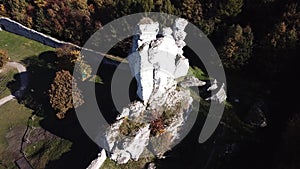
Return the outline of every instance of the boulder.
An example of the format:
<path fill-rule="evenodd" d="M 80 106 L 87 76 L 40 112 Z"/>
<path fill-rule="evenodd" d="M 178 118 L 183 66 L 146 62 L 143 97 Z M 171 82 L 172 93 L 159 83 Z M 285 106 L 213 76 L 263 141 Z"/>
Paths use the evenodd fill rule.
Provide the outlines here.
<path fill-rule="evenodd" d="M 210 97 L 205 99 L 205 100 L 209 100 L 219 102 L 217 103 L 222 103 L 227 99 L 227 95 L 225 89 L 225 85 L 224 82 L 218 92 Z"/>
<path fill-rule="evenodd" d="M 147 169 L 156 169 L 156 167 L 155 163 L 149 163 Z"/>
<path fill-rule="evenodd" d="M 217 81 L 218 80 L 214 79 L 213 84 L 206 90 L 208 91 L 212 91 L 218 88 Z"/>
<path fill-rule="evenodd" d="M 146 107 L 144 104 L 138 101 L 136 102 L 135 102 L 129 105 L 129 109 L 130 109 L 128 117 L 133 120 L 141 116 L 144 111 L 145 111 Z"/>
<path fill-rule="evenodd" d="M 256 101 L 251 107 L 245 120 L 248 124 L 252 125 L 253 127 L 262 128 L 267 126 L 267 120 L 265 111 L 266 107 L 265 103 L 262 101 Z"/>
<path fill-rule="evenodd" d="M 135 137 L 124 137 L 126 138 L 122 140 L 118 140 L 116 144 L 112 150 L 111 159 L 116 161 L 118 164 L 122 164 L 126 163 L 131 159 L 137 161 L 147 145 L 148 145 L 149 141 L 150 132 L 149 127 L 150 126 L 149 124 L 144 127 L 140 129 L 137 133 Z"/>
<path fill-rule="evenodd" d="M 105 149 L 103 149 L 102 148 L 101 153 L 99 153 L 97 158 L 91 162 L 91 164 L 86 168 L 89 169 L 99 169 L 103 164 L 107 157 L 106 154 Z"/>
<path fill-rule="evenodd" d="M 180 86 L 186 88 L 186 87 L 199 86 L 203 86 L 207 83 L 203 81 L 202 81 L 197 78 L 193 76 L 189 76 L 187 77 L 182 81 L 179 83 Z"/>

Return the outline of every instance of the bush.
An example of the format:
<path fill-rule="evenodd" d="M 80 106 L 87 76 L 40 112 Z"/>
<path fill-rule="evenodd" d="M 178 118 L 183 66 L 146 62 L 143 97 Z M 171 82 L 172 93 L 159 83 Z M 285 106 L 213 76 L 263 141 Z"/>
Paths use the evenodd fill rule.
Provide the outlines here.
<path fill-rule="evenodd" d="M 5 63 L 9 61 L 10 59 L 8 56 L 7 52 L 5 50 L 1 50 L 0 48 L 0 68 L 2 68 L 5 64 Z"/>

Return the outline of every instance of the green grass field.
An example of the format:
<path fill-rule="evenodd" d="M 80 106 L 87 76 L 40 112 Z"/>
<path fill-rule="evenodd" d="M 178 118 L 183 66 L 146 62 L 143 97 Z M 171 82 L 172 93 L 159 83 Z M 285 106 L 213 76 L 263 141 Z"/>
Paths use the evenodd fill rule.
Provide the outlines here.
<path fill-rule="evenodd" d="M 7 83 L 13 80 L 14 79 L 14 75 L 18 72 L 17 71 L 16 69 L 9 69 L 4 72 L 0 73 L 0 99 L 1 99 L 11 94 L 11 92 L 9 88 L 7 87 Z"/>
<path fill-rule="evenodd" d="M 0 49 L 5 50 L 7 51 L 9 56 L 12 61 L 20 61 L 28 57 L 33 56 L 37 56 L 41 53 L 45 51 L 52 51 L 55 49 L 48 46 L 42 44 L 38 42 L 25 38 L 21 36 L 17 35 L 4 31 L 0 31 Z"/>
<path fill-rule="evenodd" d="M 0 107 L 0 157 L 0 161 L 1 161 L 7 165 L 12 164 L 14 161 L 15 156 L 14 154 L 17 149 L 18 151 L 20 140 L 16 139 L 13 140 L 15 141 L 8 141 L 12 138 L 17 137 L 15 138 L 22 137 L 21 133 L 24 134 L 27 122 L 28 118 L 31 116 L 32 112 L 33 111 L 20 104 L 15 100 L 12 100 L 1 106 Z M 10 136 L 7 135 L 9 134 Z"/>
<path fill-rule="evenodd" d="M 153 162 L 153 158 L 151 157 L 147 157 L 149 158 L 142 158 L 137 161 L 132 161 L 132 160 L 125 164 L 120 164 L 120 165 L 113 161 L 108 158 L 107 158 L 103 164 L 100 169 L 135 169 L 146 168 L 144 167 L 148 164 L 147 163 Z"/>
<path fill-rule="evenodd" d="M 28 119 L 34 111 L 17 102 L 15 99 L 0 106 L 0 169 L 9 168 L 17 168 L 14 161 L 20 157 L 20 149 L 22 138 L 27 126 Z M 35 41 L 4 31 L 0 31 L 0 49 L 7 51 L 11 61 L 21 62 L 23 60 L 35 58 L 39 61 L 39 55 L 44 52 L 50 51 L 54 51 L 55 49 L 44 45 Z M 72 144 L 70 141 L 55 136 L 55 139 L 47 138 L 43 140 L 38 140 L 38 143 L 32 143 L 25 147 L 25 151 L 30 157 L 34 156 L 33 163 L 39 165 L 34 167 L 38 169 L 40 165 L 44 167 L 50 161 L 57 159 L 65 152 L 69 151 Z M 0 75 L 0 99 L 10 94 L 10 89 L 6 86 L 10 81 L 14 80 L 14 75 L 18 73 L 16 69 L 5 68 L 3 72 Z M 40 118 L 36 118 L 35 123 L 30 125 L 39 128 L 41 127 L 39 122 L 44 119 L 41 116 Z M 43 149 L 44 150 L 40 152 L 39 146 L 40 144 Z M 33 63 L 27 63 L 26 66 L 32 66 Z M 47 74 L 42 74 L 46 77 L 47 77 Z M 36 146 L 38 148 L 31 149 Z"/>

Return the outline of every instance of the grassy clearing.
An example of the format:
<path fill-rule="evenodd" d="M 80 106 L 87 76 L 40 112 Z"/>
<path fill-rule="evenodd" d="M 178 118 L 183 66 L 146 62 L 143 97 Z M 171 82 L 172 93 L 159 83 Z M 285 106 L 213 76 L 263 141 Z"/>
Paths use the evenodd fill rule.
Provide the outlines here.
<path fill-rule="evenodd" d="M 20 149 L 22 137 L 25 131 L 28 119 L 32 114 L 32 110 L 27 108 L 20 104 L 15 100 L 13 100 L 5 104 L 0 107 L 0 163 L 11 168 L 16 168 L 14 161 L 20 157 L 19 149 Z M 26 155 L 30 160 L 31 164 L 36 168 L 45 168 L 46 164 L 51 161 L 59 159 L 66 152 L 70 151 L 72 144 L 70 141 L 56 137 L 50 136 L 48 137 L 26 146 L 24 150 Z M 35 116 L 35 123 L 30 125 L 31 126 L 39 127 L 38 123 L 42 119 Z"/>
<path fill-rule="evenodd" d="M 146 158 L 140 159 L 137 161 L 130 161 L 126 164 L 122 164 L 120 165 L 113 161 L 108 158 L 107 158 L 100 169 L 141 169 L 145 168 L 145 166 L 149 163 L 153 161 L 153 158 Z"/>
<path fill-rule="evenodd" d="M 25 149 L 25 153 L 27 157 L 33 157 L 31 158 L 38 157 L 43 158 L 47 158 L 47 160 L 42 160 L 45 161 L 55 160 L 57 159 L 64 153 L 69 151 L 71 147 L 72 143 L 69 141 L 58 138 L 51 140 L 41 140 L 36 143 L 37 144 L 32 144 Z M 42 157 L 41 156 L 41 151 L 42 153 Z"/>
<path fill-rule="evenodd" d="M 9 143 L 6 137 L 7 133 L 14 129 L 14 128 L 22 126 L 26 127 L 27 120 L 30 115 L 32 114 L 32 110 L 29 109 L 20 104 L 15 100 L 13 100 L 5 104 L 0 107 L 0 122 L 1 120 L 0 127 L 0 159 L 11 160 L 6 158 L 8 157 L 10 152 L 7 149 Z M 17 145 L 15 146 L 19 146 L 21 145 Z"/>
<path fill-rule="evenodd" d="M 33 56 L 37 56 L 41 53 L 45 51 L 54 51 L 54 48 L 49 47 L 38 42 L 31 40 L 21 36 L 17 35 L 4 31 L 0 31 L 0 49 L 6 50 L 7 51 L 9 56 L 12 61 L 20 61 L 28 57 Z"/>
<path fill-rule="evenodd" d="M 14 75 L 18 72 L 17 71 L 16 69 L 8 69 L 10 70 L 5 70 L 5 72 L 0 73 L 0 99 L 1 99 L 11 94 L 11 92 L 9 88 L 7 86 L 8 82 L 12 81 L 14 79 Z"/>
<path fill-rule="evenodd" d="M 25 131 L 28 119 L 35 110 L 28 109 L 23 104 L 19 104 L 15 99 L 1 106 L 0 107 L 0 169 L 4 166 L 4 168 L 17 168 L 14 162 L 20 155 L 19 149 L 21 144 L 22 137 Z M 42 72 L 47 68 L 47 63 L 44 64 L 44 60 L 39 57 L 42 53 L 55 50 L 55 49 L 44 45 L 35 41 L 10 33 L 4 31 L 0 31 L 0 49 L 6 50 L 12 61 L 23 62 L 27 67 L 29 73 L 36 71 L 35 75 L 37 75 L 37 82 L 31 82 L 37 85 L 34 91 L 38 93 L 40 96 L 44 96 L 37 91 L 42 91 L 46 90 L 42 86 L 44 85 L 43 80 L 47 79 L 45 83 L 47 87 L 49 76 L 49 71 Z M 72 144 L 69 140 L 59 138 L 48 132 L 47 136 L 35 138 L 31 138 L 35 141 L 24 147 L 26 155 L 29 159 L 34 168 L 45 168 L 45 165 L 54 160 L 58 160 L 64 153 L 70 151 Z M 18 71 L 8 69 L 0 74 L 1 79 L 0 84 L 0 98 L 10 94 L 10 90 L 6 87 L 8 82 L 14 79 L 14 76 Z M 40 122 L 44 120 L 44 117 L 33 116 L 35 120 L 28 125 L 35 127 L 37 131 L 44 132 L 41 128 Z M 34 69 L 39 68 L 41 69 Z"/>
<path fill-rule="evenodd" d="M 25 153 L 26 155 L 34 165 L 35 168 L 45 168 L 48 162 L 59 159 L 62 155 L 63 154 L 69 151 L 70 151 L 72 144 L 70 141 L 58 138 L 53 138 L 55 139 L 51 139 L 41 140 L 34 144 L 32 144 L 25 148 Z"/>

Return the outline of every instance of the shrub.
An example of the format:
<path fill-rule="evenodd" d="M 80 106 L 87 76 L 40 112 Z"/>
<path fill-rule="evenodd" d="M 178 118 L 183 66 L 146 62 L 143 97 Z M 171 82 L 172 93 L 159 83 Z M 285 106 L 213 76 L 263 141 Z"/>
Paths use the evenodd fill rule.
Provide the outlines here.
<path fill-rule="evenodd" d="M 5 64 L 5 63 L 9 61 L 10 59 L 8 56 L 7 52 L 5 50 L 1 50 L 0 48 L 0 68 L 2 68 Z"/>

